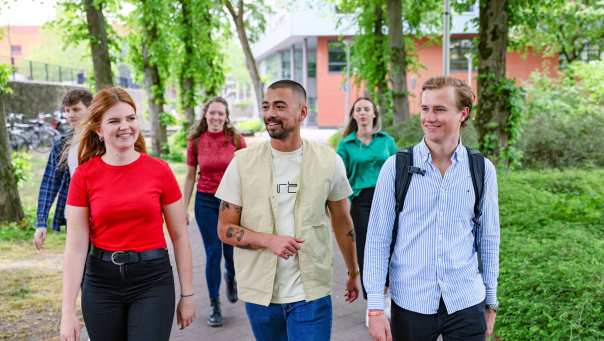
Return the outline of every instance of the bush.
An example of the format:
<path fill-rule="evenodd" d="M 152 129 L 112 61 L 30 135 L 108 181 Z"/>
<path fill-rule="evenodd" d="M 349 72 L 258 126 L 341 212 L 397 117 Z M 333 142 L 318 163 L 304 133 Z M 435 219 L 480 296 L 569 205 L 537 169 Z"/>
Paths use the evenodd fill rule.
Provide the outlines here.
<path fill-rule="evenodd" d="M 248 120 L 242 121 L 235 123 L 235 126 L 238 131 L 245 135 L 263 131 L 265 129 L 264 127 L 264 123 L 259 119 L 250 119 Z"/>
<path fill-rule="evenodd" d="M 28 153 L 24 152 L 12 152 L 11 158 L 14 174 L 17 181 L 17 184 L 21 184 L 31 176 L 31 158 Z"/>
<path fill-rule="evenodd" d="M 328 142 L 333 148 L 337 148 L 337 147 L 340 142 L 342 138 L 342 132 L 339 128 L 336 132 L 329 137 Z"/>
<path fill-rule="evenodd" d="M 25 212 L 25 218 L 18 223 L 12 223 L 0 222 L 0 241 L 27 241 L 32 240 L 35 228 L 36 216 L 36 211 L 33 209 L 27 209 Z"/>
<path fill-rule="evenodd" d="M 496 334 L 504 340 L 569 339 L 596 340 L 604 338 L 604 321 L 601 317 L 604 312 L 604 279 L 601 274 L 604 267 L 604 193 L 603 170 L 594 171 L 566 170 L 567 171 L 515 172 L 499 175 L 500 192 L 501 243 L 498 295 L 501 302 L 501 309 L 497 317 Z"/>
<path fill-rule="evenodd" d="M 604 167 L 604 133 L 604 65 L 603 61 L 593 63 L 572 63 L 566 73 L 559 78 L 553 79 L 539 73 L 535 73 L 531 76 L 527 90 L 528 95 L 527 116 L 518 147 L 523 155 L 523 165 L 530 168 L 597 167 Z"/>

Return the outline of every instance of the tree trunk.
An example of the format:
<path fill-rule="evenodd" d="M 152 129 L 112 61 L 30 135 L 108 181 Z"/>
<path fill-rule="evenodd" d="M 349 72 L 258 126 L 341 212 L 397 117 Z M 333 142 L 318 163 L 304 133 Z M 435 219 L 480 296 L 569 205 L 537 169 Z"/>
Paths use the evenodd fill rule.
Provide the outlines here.
<path fill-rule="evenodd" d="M 148 46 L 144 43 L 142 47 L 142 52 L 144 68 L 144 79 L 145 89 L 147 93 L 151 125 L 151 138 L 152 152 L 156 155 L 161 155 L 164 146 L 167 146 L 167 136 L 166 127 L 160 123 L 160 116 L 164 111 L 164 95 L 162 91 L 157 89 L 162 89 L 159 68 L 151 63 L 149 53 Z"/>
<path fill-rule="evenodd" d="M 4 112 L 0 109 L 0 221 L 18 222 L 24 218 L 24 215 L 18 191 L 16 178 L 15 177 L 11 159 L 11 151 L 8 144 L 8 135 L 6 129 Z"/>
<path fill-rule="evenodd" d="M 263 94 L 262 85 L 256 63 L 249 42 L 245 29 L 243 14 L 244 9 L 243 6 L 243 0 L 239 0 L 237 12 L 234 8 L 230 0 L 224 0 L 224 3 L 228 10 L 235 24 L 239 40 L 244 53 L 246 64 L 253 86 L 257 104 L 257 115 L 260 116 L 260 109 L 262 105 Z"/>
<path fill-rule="evenodd" d="M 394 123 L 403 121 L 409 117 L 409 110 L 407 84 L 406 61 L 402 22 L 402 0 L 387 0 L 388 32 L 390 51 L 390 79 L 392 83 L 392 90 L 394 117 Z"/>
<path fill-rule="evenodd" d="M 87 20 L 87 24 L 91 49 L 96 85 L 96 90 L 98 91 L 106 87 L 113 86 L 113 77 L 111 67 L 111 63 L 108 46 L 108 39 L 106 29 L 106 22 L 102 10 L 102 2 L 97 2 L 97 5 L 94 4 L 95 0 L 84 0 Z"/>
<path fill-rule="evenodd" d="M 376 3 L 375 19 L 373 33 L 375 37 L 379 43 L 381 54 L 380 60 L 383 64 L 383 71 L 387 70 L 387 66 L 385 52 L 383 45 L 385 37 L 383 31 L 383 11 L 381 5 Z M 383 121 L 388 111 L 390 106 L 386 95 L 388 92 L 388 83 L 386 77 L 386 73 L 384 73 L 384 77 L 378 83 L 375 89 L 372 89 L 374 92 L 374 100 L 377 100 L 377 104 L 379 108 L 382 115 L 382 119 Z M 377 93 L 375 93 L 376 89 Z"/>
<path fill-rule="evenodd" d="M 180 81 L 180 88 L 181 92 L 180 97 L 181 107 L 184 112 L 187 128 L 191 127 L 194 123 L 195 117 L 194 109 L 196 104 L 195 92 L 197 87 L 196 86 L 194 78 L 189 73 L 191 62 L 191 57 L 193 54 L 193 35 L 192 30 L 184 30 L 184 35 L 183 39 L 184 47 L 184 56 L 183 67 L 181 68 Z M 185 27 L 192 27 L 193 23 L 193 19 L 190 5 L 192 4 L 187 0 L 180 0 L 183 22 Z"/>
<path fill-rule="evenodd" d="M 508 146 L 508 136 L 505 130 L 507 120 L 510 115 L 510 108 L 509 97 L 501 94 L 500 88 L 506 76 L 506 55 L 508 39 L 508 25 L 507 0 L 480 0 L 479 30 L 478 69 L 479 74 L 477 82 L 478 88 L 478 110 L 476 118 L 476 126 L 479 137 L 480 150 L 496 163 L 500 161 L 501 151 Z"/>

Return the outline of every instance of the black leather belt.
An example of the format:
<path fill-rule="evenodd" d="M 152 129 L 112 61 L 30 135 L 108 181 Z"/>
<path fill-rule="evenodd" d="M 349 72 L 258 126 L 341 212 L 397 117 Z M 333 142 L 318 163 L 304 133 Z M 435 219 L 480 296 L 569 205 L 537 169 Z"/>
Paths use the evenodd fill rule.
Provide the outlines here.
<path fill-rule="evenodd" d="M 127 251 L 108 251 L 98 248 L 91 244 L 90 255 L 106 262 L 110 262 L 116 265 L 120 266 L 125 264 L 129 264 L 136 263 L 143 261 L 148 261 L 165 257 L 168 257 L 168 249 L 159 249 L 149 250 L 141 252 Z"/>

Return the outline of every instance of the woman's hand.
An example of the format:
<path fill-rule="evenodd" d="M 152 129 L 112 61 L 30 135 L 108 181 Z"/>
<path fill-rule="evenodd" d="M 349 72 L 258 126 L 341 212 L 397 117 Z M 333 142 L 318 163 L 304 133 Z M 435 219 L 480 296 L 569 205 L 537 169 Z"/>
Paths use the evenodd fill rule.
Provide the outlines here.
<path fill-rule="evenodd" d="M 61 317 L 60 330 L 60 341 L 80 341 L 80 327 L 81 329 L 80 323 L 75 313 L 71 313 L 67 314 L 63 313 Z"/>
<path fill-rule="evenodd" d="M 183 329 L 190 325 L 196 317 L 196 308 L 192 296 L 188 297 L 181 297 L 181 298 L 178 304 L 177 311 L 177 322 L 180 328 Z"/>

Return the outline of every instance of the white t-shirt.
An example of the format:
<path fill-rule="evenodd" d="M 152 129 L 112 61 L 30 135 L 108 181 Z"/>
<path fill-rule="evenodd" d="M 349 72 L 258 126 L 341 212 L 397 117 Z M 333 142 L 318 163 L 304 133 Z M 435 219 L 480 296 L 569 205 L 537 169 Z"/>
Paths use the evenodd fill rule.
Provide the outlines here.
<path fill-rule="evenodd" d="M 72 177 L 78 165 L 78 159 L 77 155 L 79 147 L 79 141 L 78 143 L 74 143 L 69 146 L 68 156 L 67 161 L 69 169 L 70 175 Z"/>
<path fill-rule="evenodd" d="M 271 148 L 273 159 L 273 173 L 275 184 L 274 192 L 278 202 L 276 222 L 277 234 L 282 235 L 295 236 L 294 207 L 295 199 L 298 188 L 302 157 L 302 148 L 292 152 L 281 152 Z M 305 300 L 305 296 L 301 279 L 298 255 L 285 260 L 278 257 L 278 262 L 271 303 L 284 304 Z M 215 196 L 230 203 L 241 206 L 241 185 L 240 176 L 237 169 L 237 158 L 234 158 L 227 168 Z M 334 173 L 329 194 L 327 200 L 332 201 L 342 200 L 352 194 L 352 190 L 347 179 L 345 167 L 341 158 L 336 156 L 336 169 Z"/>

